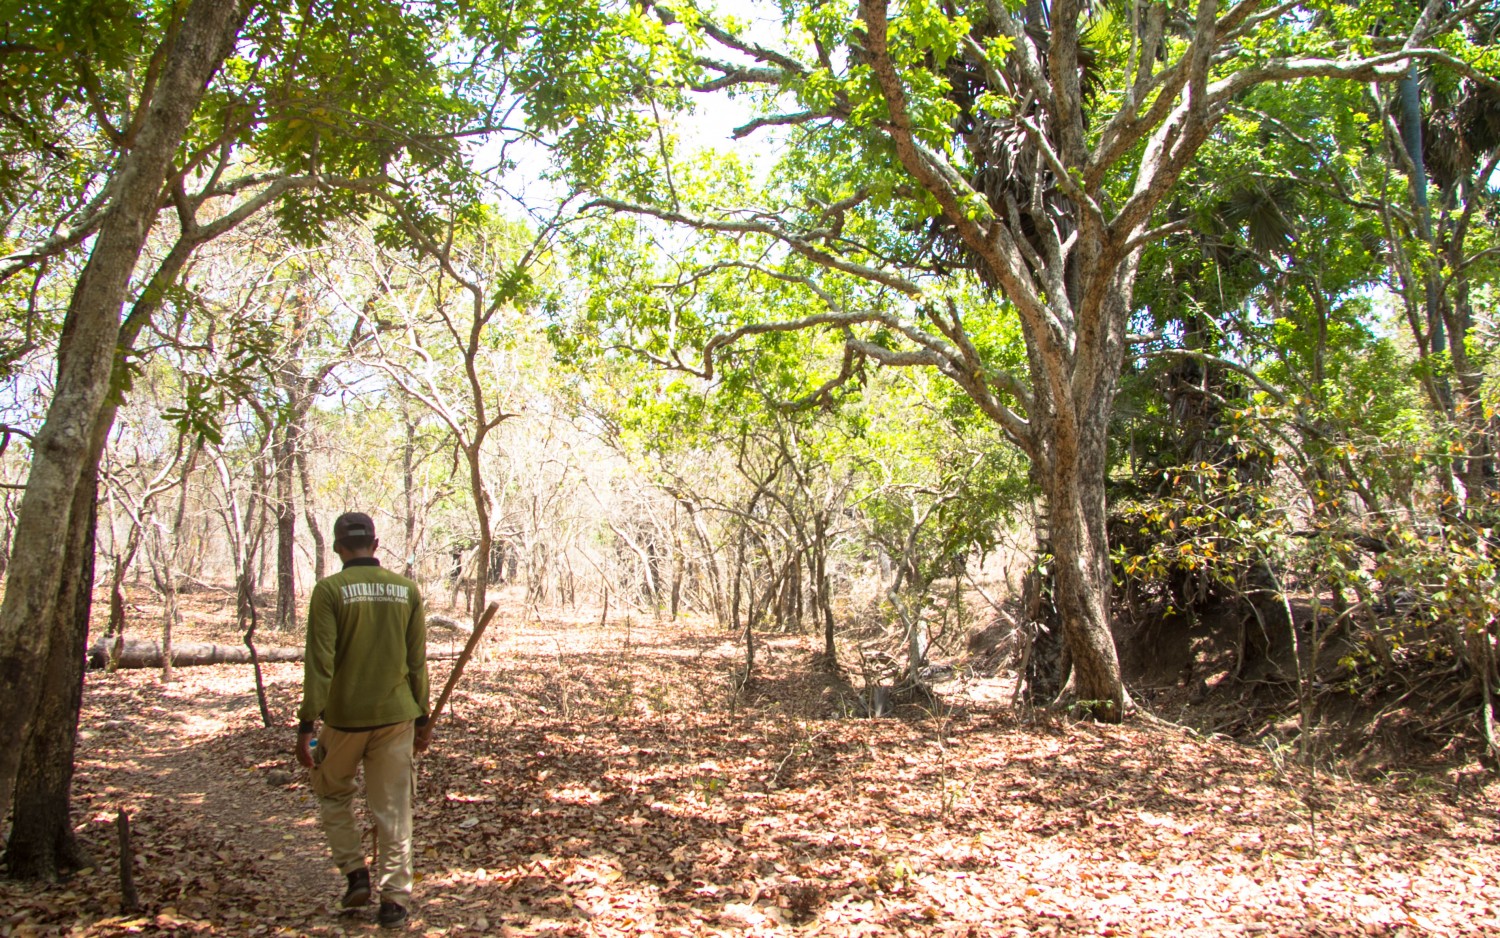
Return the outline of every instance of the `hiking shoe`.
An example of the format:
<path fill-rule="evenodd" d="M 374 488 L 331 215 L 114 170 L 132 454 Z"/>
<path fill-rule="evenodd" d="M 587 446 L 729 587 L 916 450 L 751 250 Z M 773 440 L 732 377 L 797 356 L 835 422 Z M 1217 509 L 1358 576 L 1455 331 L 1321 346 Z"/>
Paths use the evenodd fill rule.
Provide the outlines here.
<path fill-rule="evenodd" d="M 371 895 L 371 887 L 368 869 L 362 868 L 346 874 L 348 885 L 345 893 L 341 900 L 341 908 L 348 909 L 362 907 L 368 903 Z"/>
<path fill-rule="evenodd" d="M 382 928 L 395 928 L 404 924 L 408 917 L 408 911 L 403 905 L 390 901 L 381 901 L 377 917 L 377 921 Z"/>

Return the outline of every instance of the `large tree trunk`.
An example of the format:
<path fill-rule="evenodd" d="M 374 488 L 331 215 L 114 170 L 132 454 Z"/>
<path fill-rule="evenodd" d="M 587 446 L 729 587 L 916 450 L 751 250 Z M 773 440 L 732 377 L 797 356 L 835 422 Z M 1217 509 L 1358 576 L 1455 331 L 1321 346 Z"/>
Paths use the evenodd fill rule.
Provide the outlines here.
<path fill-rule="evenodd" d="M 6 489 L 0 497 L 0 577 L 4 577 L 9 567 L 14 527 L 13 490 Z"/>
<path fill-rule="evenodd" d="M 90 626 L 96 555 L 99 465 L 118 410 L 118 401 L 107 400 L 97 420 L 88 462 L 80 476 L 76 502 L 67 522 L 66 554 L 59 584 L 54 627 L 37 714 L 18 771 L 15 820 L 7 846 L 8 865 L 15 877 L 50 879 L 91 864 L 77 846 L 71 823 L 70 792 L 83 685 L 82 656 Z M 160 283 L 174 281 L 187 256 L 183 255 L 166 259 L 120 329 L 112 385 L 119 386 L 124 379 L 124 355 L 160 303 Z M 141 524 L 133 521 L 124 557 L 117 557 L 111 583 L 108 635 L 113 637 L 116 651 L 123 642 L 124 623 L 123 576 L 141 543 Z M 108 658 L 110 650 L 101 639 L 101 657 Z"/>
<path fill-rule="evenodd" d="M 210 79 L 230 49 L 248 8 L 236 0 L 193 0 L 169 50 L 157 89 L 132 146 L 107 185 L 113 190 L 111 206 L 71 298 L 59 344 L 57 381 L 47 416 L 34 441 L 31 467 L 19 512 L 8 584 L 0 611 L 0 696 L 11 710 L 0 724 L 0 819 L 9 814 L 24 746 L 38 710 L 52 630 L 38 625 L 55 622 L 68 539 L 56 537 L 58 530 L 70 530 L 81 478 L 91 461 L 91 442 L 110 383 L 123 304 L 136 263 L 153 223 L 162 186 L 186 127 Z"/>
<path fill-rule="evenodd" d="M 90 866 L 75 838 L 71 816 L 71 785 L 83 683 L 83 652 L 89 628 L 94 567 L 97 502 L 97 469 L 102 440 L 79 488 L 64 541 L 65 558 L 51 630 L 54 634 L 43 673 L 42 692 L 33 724 L 22 751 L 15 791 L 14 820 L 4 855 L 12 878 L 54 880 L 60 875 Z"/>
<path fill-rule="evenodd" d="M 1134 258 L 1115 264 L 1115 276 L 1080 287 L 1079 320 L 1096 322 L 1094 331 L 1082 335 L 1064 363 L 1061 349 L 1032 352 L 1033 386 L 1054 388 L 1050 401 L 1039 394 L 1032 418 L 1034 471 L 1048 505 L 1048 530 L 1053 551 L 1053 600 L 1062 625 L 1062 638 L 1072 675 L 1063 689 L 1099 719 L 1120 722 L 1130 704 L 1112 631 L 1110 607 L 1112 576 L 1109 558 L 1105 488 L 1108 452 L 1108 433 L 1116 379 L 1123 355 L 1124 323 L 1136 267 Z"/>
<path fill-rule="evenodd" d="M 1110 568 L 1105 526 L 1103 446 L 1097 445 L 1092 453 L 1081 453 L 1069 460 L 1059 459 L 1045 478 L 1050 509 L 1050 531 L 1054 552 L 1054 601 L 1062 622 L 1063 638 L 1072 666 L 1071 688 L 1077 700 L 1086 704 L 1097 718 L 1118 722 L 1128 703 L 1110 623 Z"/>

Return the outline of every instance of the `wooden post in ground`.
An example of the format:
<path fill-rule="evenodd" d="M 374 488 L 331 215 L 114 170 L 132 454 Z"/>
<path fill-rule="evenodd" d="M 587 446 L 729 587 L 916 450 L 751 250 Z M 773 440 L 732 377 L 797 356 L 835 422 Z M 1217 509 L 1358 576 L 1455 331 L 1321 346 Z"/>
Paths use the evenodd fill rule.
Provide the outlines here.
<path fill-rule="evenodd" d="M 133 877 L 133 864 L 134 856 L 130 828 L 129 817 L 123 808 L 118 810 L 116 822 L 119 847 L 120 880 L 121 890 L 121 914 L 127 914 L 140 909 L 140 901 Z"/>

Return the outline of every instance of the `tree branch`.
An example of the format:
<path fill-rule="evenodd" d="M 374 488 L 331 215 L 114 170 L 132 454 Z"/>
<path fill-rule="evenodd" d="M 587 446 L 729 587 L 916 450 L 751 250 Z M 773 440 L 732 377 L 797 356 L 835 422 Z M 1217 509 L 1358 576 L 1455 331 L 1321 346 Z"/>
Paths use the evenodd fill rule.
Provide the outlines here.
<path fill-rule="evenodd" d="M 919 296 L 922 291 L 916 283 L 904 277 L 839 257 L 810 243 L 805 236 L 791 233 L 763 222 L 753 221 L 745 222 L 699 218 L 678 212 L 601 197 L 583 206 L 583 210 L 598 206 L 614 211 L 648 216 L 702 230 L 731 234 L 763 234 L 785 244 L 797 253 L 822 266 L 848 273 L 861 279 L 891 287 L 911 296 Z"/>
<path fill-rule="evenodd" d="M 770 115 L 756 118 L 733 129 L 732 133 L 733 139 L 742 139 L 758 130 L 773 126 L 797 126 L 830 116 L 824 113 L 808 110 L 789 114 L 782 114 Z"/>

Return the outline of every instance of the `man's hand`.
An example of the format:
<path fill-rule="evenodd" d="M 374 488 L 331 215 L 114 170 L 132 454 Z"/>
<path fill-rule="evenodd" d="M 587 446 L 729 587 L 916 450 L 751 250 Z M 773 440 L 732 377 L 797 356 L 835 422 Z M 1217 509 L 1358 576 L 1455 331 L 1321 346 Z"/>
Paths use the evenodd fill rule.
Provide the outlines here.
<path fill-rule="evenodd" d="M 413 746 L 413 752 L 418 753 L 424 752 L 429 748 L 433 733 L 434 723 L 430 721 L 416 728 L 414 733 Z"/>
<path fill-rule="evenodd" d="M 314 735 L 312 731 L 298 733 L 297 754 L 297 760 L 303 766 L 310 769 L 314 767 L 314 762 L 311 745 Z"/>

